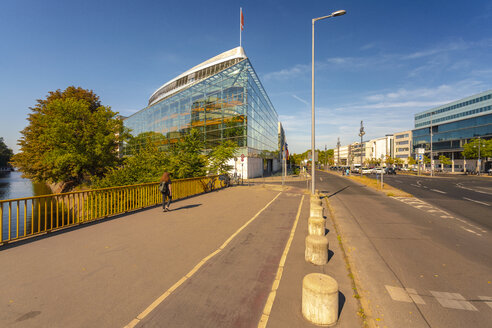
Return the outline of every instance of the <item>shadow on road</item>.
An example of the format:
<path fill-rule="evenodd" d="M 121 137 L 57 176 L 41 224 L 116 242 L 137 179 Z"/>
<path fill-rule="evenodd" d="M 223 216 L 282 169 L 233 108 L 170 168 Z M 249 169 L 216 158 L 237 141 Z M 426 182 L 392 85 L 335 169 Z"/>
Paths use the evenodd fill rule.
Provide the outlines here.
<path fill-rule="evenodd" d="M 189 205 L 183 206 L 173 209 L 171 209 L 171 211 L 175 211 L 179 210 L 192 208 L 197 207 L 203 205 L 201 204 L 191 204 Z"/>
<path fill-rule="evenodd" d="M 328 198 L 329 198 L 341 192 L 350 187 L 351 186 L 347 186 L 331 194 L 326 196 Z M 323 191 L 323 193 L 325 193 L 328 191 Z"/>

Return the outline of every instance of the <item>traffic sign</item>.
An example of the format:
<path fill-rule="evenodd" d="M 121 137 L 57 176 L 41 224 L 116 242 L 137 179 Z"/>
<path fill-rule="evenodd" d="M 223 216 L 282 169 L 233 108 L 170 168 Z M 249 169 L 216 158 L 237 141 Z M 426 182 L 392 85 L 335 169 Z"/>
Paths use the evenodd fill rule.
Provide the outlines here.
<path fill-rule="evenodd" d="M 423 160 L 423 155 L 421 154 L 418 155 L 418 160 L 421 161 Z"/>
<path fill-rule="evenodd" d="M 244 162 L 244 156 L 245 158 L 244 154 L 241 154 L 241 161 Z"/>

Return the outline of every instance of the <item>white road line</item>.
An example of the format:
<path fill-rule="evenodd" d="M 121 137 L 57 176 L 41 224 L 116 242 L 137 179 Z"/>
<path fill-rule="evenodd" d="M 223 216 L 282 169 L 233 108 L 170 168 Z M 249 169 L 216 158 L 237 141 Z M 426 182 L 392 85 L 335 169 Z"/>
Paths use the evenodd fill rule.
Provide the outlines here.
<path fill-rule="evenodd" d="M 425 304 L 425 302 L 417 293 L 415 289 L 407 288 L 406 289 L 406 290 L 414 302 L 414 303 L 419 304 Z"/>
<path fill-rule="evenodd" d="M 473 306 L 470 302 L 466 301 L 464 297 L 457 293 L 438 292 L 434 291 L 430 291 L 431 293 L 436 299 L 443 307 L 457 309 L 473 311 L 478 311 L 476 307 Z"/>
<path fill-rule="evenodd" d="M 463 197 L 463 199 L 477 203 L 487 206 L 491 206 L 490 205 L 484 202 L 479 201 L 467 198 L 468 197 Z"/>
<path fill-rule="evenodd" d="M 478 295 L 479 299 L 486 301 L 487 302 L 483 302 L 486 304 L 490 307 L 492 308 L 492 297 L 486 296 L 479 296 Z"/>
<path fill-rule="evenodd" d="M 479 236 L 483 236 L 482 235 L 472 230 L 466 228 L 462 226 L 460 226 L 462 229 L 468 232 L 475 234 Z"/>
<path fill-rule="evenodd" d="M 439 217 L 443 218 L 447 218 L 451 219 L 455 217 L 447 215 L 442 215 Z"/>
<path fill-rule="evenodd" d="M 444 194 L 447 194 L 447 192 L 442 191 L 435 189 L 429 189 L 432 191 Z"/>
<path fill-rule="evenodd" d="M 411 184 L 411 186 L 420 187 L 419 185 Z"/>
<path fill-rule="evenodd" d="M 457 187 L 468 190 L 473 191 L 478 193 L 489 194 L 487 195 L 492 195 L 492 193 L 491 193 L 484 191 L 474 189 L 465 187 L 460 183 L 459 183 L 455 185 L 457 186 Z"/>
<path fill-rule="evenodd" d="M 390 295 L 391 298 L 396 301 L 406 302 L 410 303 L 413 302 L 417 304 L 426 304 L 424 300 L 418 295 L 415 289 L 407 288 L 396 287 L 387 285 L 385 285 L 385 287 Z"/>

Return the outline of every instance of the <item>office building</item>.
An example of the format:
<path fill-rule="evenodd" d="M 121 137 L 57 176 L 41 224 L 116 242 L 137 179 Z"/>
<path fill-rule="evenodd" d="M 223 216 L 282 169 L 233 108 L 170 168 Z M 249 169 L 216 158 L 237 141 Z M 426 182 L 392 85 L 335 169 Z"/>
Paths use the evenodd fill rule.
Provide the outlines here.
<path fill-rule="evenodd" d="M 149 99 L 148 106 L 124 120 L 124 125 L 131 129 L 133 136 L 152 131 L 154 137 L 160 139 L 160 149 L 165 150 L 185 136 L 193 128 L 199 129 L 203 135 L 205 146 L 205 153 L 226 140 L 233 140 L 240 148 L 236 159 L 232 164 L 238 174 L 248 178 L 260 176 L 280 169 L 282 143 L 285 143 L 285 135 L 279 122 L 277 113 L 242 47 L 237 47 L 212 58 L 190 69 L 158 88 Z"/>
<path fill-rule="evenodd" d="M 413 149 L 415 153 L 417 148 L 425 148 L 425 155 L 429 157 L 431 152 L 431 137 L 432 139 L 432 149 L 435 165 L 439 164 L 439 156 L 443 155 L 451 159 L 452 164 L 447 169 L 451 171 L 461 171 L 465 169 L 468 171 L 476 169 L 476 160 L 467 160 L 462 154 L 464 144 L 471 139 L 479 137 L 486 139 L 492 138 L 492 89 L 484 92 L 471 96 L 434 108 L 415 114 L 415 128 L 412 132 L 413 136 Z"/>

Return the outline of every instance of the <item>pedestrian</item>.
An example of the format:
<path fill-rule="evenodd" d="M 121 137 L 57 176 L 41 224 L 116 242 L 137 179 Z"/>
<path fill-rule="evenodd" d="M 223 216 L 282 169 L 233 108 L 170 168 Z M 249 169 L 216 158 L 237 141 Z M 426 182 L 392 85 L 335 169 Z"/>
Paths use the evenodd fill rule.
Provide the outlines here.
<path fill-rule="evenodd" d="M 346 176 L 349 176 L 350 175 L 350 171 L 348 167 L 346 170 Z"/>
<path fill-rule="evenodd" d="M 159 190 L 162 194 L 163 198 L 162 206 L 163 208 L 164 213 L 165 212 L 169 211 L 169 207 L 171 203 L 172 197 L 172 190 L 171 185 L 172 183 L 168 171 L 164 172 L 160 180 L 159 189 Z M 167 197 L 167 201 L 166 203 L 166 199 Z"/>

